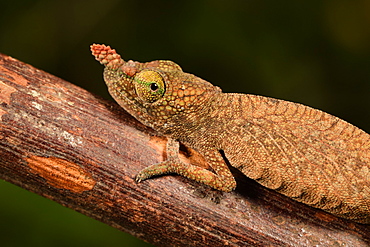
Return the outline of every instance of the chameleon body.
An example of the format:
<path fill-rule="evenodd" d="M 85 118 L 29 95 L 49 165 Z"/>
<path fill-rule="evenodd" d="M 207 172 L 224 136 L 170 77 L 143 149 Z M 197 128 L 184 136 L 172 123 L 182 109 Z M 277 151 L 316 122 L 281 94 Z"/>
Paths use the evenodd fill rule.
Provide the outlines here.
<path fill-rule="evenodd" d="M 338 216 L 366 224 L 370 224 L 370 135 L 343 120 L 319 110 L 299 104 L 271 98 L 247 94 L 222 93 L 221 89 L 198 77 L 182 71 L 181 67 L 172 61 L 161 60 L 144 63 L 123 60 L 119 54 L 108 46 L 93 44 L 91 48 L 92 53 L 99 62 L 105 66 L 104 79 L 113 98 L 127 111 L 138 120 L 168 138 L 166 161 L 144 168 L 135 179 L 140 182 L 153 176 L 171 173 L 178 174 L 205 184 L 222 191 L 231 191 L 236 187 L 236 183 L 222 155 L 221 150 L 230 164 L 252 179 L 269 188 L 277 191 L 298 201 L 329 212 Z M 178 157 L 179 146 L 178 142 L 197 150 L 209 164 L 212 170 L 181 162 Z"/>

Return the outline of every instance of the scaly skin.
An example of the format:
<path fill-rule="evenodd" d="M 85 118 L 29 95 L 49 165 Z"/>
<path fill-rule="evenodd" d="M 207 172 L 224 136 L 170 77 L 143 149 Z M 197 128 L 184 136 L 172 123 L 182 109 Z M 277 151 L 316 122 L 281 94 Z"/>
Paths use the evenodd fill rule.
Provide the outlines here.
<path fill-rule="evenodd" d="M 205 184 L 222 191 L 231 191 L 236 187 L 236 183 L 220 152 L 221 149 L 230 163 L 246 175 L 264 185 L 296 200 L 345 218 L 366 224 L 370 224 L 370 136 L 356 127 L 338 118 L 318 110 L 299 104 L 265 97 L 246 94 L 224 94 L 219 88 L 200 78 L 182 71 L 181 67 L 173 62 L 160 60 L 144 63 L 130 61 L 126 62 L 109 46 L 93 44 L 91 48 L 92 53 L 99 62 L 105 66 L 104 79 L 113 98 L 127 111 L 142 123 L 153 128 L 160 134 L 169 138 L 167 146 L 168 157 L 166 161 L 145 168 L 136 177 L 139 182 L 156 175 L 175 173 Z M 181 162 L 178 157 L 179 146 L 178 141 L 196 150 L 203 155 L 213 171 Z"/>

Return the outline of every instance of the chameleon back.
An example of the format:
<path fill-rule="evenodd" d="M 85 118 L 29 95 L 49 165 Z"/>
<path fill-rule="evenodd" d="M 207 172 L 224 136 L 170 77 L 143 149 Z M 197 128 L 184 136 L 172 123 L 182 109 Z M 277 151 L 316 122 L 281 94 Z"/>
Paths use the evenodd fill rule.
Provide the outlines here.
<path fill-rule="evenodd" d="M 225 101 L 230 102 L 229 110 L 234 108 L 234 121 L 230 121 L 225 129 L 227 136 L 221 147 L 224 151 L 231 165 L 243 172 L 247 176 L 256 180 L 263 185 L 308 205 L 325 210 L 341 217 L 348 218 L 365 223 L 370 223 L 370 136 L 356 127 L 338 118 L 324 112 L 300 104 L 259 96 L 235 94 L 225 94 Z"/>

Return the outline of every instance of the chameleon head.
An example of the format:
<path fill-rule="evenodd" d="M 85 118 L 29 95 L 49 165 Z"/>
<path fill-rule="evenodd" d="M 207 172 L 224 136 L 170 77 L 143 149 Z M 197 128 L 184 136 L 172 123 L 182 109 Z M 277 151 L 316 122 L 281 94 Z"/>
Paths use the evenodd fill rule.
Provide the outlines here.
<path fill-rule="evenodd" d="M 203 114 L 202 110 L 207 109 L 204 104 L 208 104 L 222 91 L 216 87 L 204 80 L 193 75 L 183 72 L 180 66 L 171 61 L 159 60 L 146 63 L 142 63 L 131 61 L 125 62 L 117 52 L 108 46 L 93 44 L 91 48 L 92 53 L 99 62 L 105 66 L 104 75 L 104 79 L 113 98 L 128 112 L 144 124 L 162 132 L 167 132 L 173 126 L 178 126 L 179 123 L 188 123 L 195 119 L 199 114 Z"/>

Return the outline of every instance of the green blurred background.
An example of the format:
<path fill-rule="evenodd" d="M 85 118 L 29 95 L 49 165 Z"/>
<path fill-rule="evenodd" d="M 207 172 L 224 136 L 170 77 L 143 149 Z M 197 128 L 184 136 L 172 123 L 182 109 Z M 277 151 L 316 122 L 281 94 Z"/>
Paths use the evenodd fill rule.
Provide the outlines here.
<path fill-rule="evenodd" d="M 242 92 L 268 96 L 306 104 L 338 116 L 370 132 L 369 108 L 370 104 L 370 0 L 321 0 L 299 1 L 253 0 L 209 1 L 205 0 L 171 1 L 68 0 L 58 1 L 5 1 L 0 2 L 0 51 L 80 86 L 96 94 L 109 98 L 102 77 L 102 68 L 90 54 L 89 45 L 93 43 L 103 43 L 111 45 L 127 60 L 148 61 L 158 59 L 168 59 L 177 62 L 183 69 L 222 87 L 225 92 Z M 0 180 L 0 246 L 151 246 L 117 230 L 8 183 Z"/>

